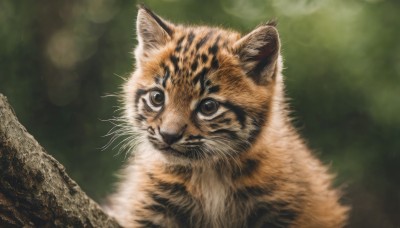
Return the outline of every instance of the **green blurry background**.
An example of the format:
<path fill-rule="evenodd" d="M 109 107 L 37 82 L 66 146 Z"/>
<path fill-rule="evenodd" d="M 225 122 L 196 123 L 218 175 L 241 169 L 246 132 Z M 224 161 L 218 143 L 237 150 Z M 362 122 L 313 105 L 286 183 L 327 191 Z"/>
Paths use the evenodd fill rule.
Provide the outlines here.
<path fill-rule="evenodd" d="M 393 0 L 256 0 L 252 1 L 242 0 L 153 0 L 143 2 L 161 15 L 175 22 L 195 24 L 207 24 L 233 28 L 244 32 L 249 31 L 260 23 L 272 18 L 278 18 L 285 62 L 286 83 L 295 124 L 318 156 L 338 174 L 336 184 L 345 190 L 344 202 L 353 205 L 350 227 L 400 227 L 400 24 L 400 2 Z M 110 0 L 28 1 L 0 0 L 0 92 L 7 96 L 20 120 L 42 145 L 66 167 L 68 172 L 90 196 L 99 201 L 111 192 L 116 172 L 125 159 L 125 152 L 118 153 L 117 142 L 105 150 L 100 150 L 112 137 L 104 137 L 113 125 L 105 120 L 118 116 L 118 103 L 116 98 L 104 96 L 120 92 L 120 86 L 131 70 L 134 62 L 131 54 L 136 42 L 134 32 L 136 12 L 135 1 Z"/>

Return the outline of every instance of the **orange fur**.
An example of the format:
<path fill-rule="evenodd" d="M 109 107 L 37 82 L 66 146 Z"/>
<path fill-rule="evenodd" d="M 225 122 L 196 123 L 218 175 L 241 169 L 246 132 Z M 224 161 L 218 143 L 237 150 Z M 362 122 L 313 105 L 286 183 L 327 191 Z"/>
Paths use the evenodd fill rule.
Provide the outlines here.
<path fill-rule="evenodd" d="M 138 132 L 137 146 L 132 157 L 123 171 L 122 180 L 117 191 L 110 199 L 109 211 L 124 227 L 342 227 L 346 224 L 348 208 L 339 203 L 340 193 L 331 187 L 332 177 L 325 167 L 312 154 L 290 123 L 285 104 L 279 38 L 276 28 L 272 24 L 262 25 L 246 36 L 220 28 L 202 27 L 187 27 L 173 24 L 162 19 L 147 9 L 141 8 L 137 17 L 139 45 L 136 50 L 137 67 L 124 88 L 125 117 L 127 125 Z M 210 116 L 199 109 L 205 101 L 211 99 L 219 105 Z M 159 107 L 152 99 L 151 91 L 155 91 L 163 103 Z M 164 131 L 176 140 L 167 147 Z"/>

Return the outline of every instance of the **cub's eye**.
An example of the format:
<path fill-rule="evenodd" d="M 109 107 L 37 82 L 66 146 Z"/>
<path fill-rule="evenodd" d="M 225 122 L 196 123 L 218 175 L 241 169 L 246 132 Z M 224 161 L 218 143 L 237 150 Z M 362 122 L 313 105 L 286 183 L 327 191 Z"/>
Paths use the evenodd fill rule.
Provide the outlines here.
<path fill-rule="evenodd" d="M 157 107 L 159 107 L 163 105 L 164 103 L 165 98 L 163 92 L 162 92 L 158 90 L 152 90 L 154 91 L 150 91 L 150 100 L 153 105 Z"/>
<path fill-rule="evenodd" d="M 217 112 L 217 111 L 219 107 L 219 103 L 216 101 L 212 99 L 209 99 L 205 100 L 201 103 L 199 109 L 200 107 L 200 112 L 204 115 L 209 116 Z"/>

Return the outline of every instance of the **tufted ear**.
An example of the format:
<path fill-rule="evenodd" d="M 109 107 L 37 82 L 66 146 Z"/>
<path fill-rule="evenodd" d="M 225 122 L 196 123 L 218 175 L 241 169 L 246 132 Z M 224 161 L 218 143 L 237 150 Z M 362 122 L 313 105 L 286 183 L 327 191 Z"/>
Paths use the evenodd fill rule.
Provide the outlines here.
<path fill-rule="evenodd" d="M 155 14 L 151 10 L 147 8 L 140 4 L 138 12 L 136 25 L 137 29 L 137 35 L 138 43 L 137 58 L 144 57 L 148 57 L 150 53 L 157 50 L 168 42 L 171 38 L 174 32 L 174 25 Z"/>
<path fill-rule="evenodd" d="M 246 73 L 250 77 L 258 84 L 266 84 L 273 79 L 276 73 L 277 69 L 277 61 L 279 56 L 280 46 L 280 42 L 278 33 L 274 25 L 266 24 L 268 25 L 263 25 L 257 28 L 236 42 L 234 46 L 235 53 L 239 58 L 241 64 Z"/>

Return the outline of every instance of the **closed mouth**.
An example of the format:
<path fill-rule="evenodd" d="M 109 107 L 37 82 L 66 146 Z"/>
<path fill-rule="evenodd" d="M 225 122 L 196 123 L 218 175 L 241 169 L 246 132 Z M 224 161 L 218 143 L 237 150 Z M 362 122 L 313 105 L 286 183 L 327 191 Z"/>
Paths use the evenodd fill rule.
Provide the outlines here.
<path fill-rule="evenodd" d="M 181 157 L 186 157 L 184 152 L 179 152 L 181 151 L 176 150 L 169 146 L 161 148 L 159 148 L 160 151 L 167 154 L 170 154 Z"/>
<path fill-rule="evenodd" d="M 196 150 L 192 150 L 182 151 L 182 152 L 172 148 L 173 147 L 168 146 L 166 147 L 158 148 L 159 151 L 167 155 L 172 156 L 170 155 L 183 158 L 194 159 L 196 160 L 200 158 L 197 151 Z"/>

